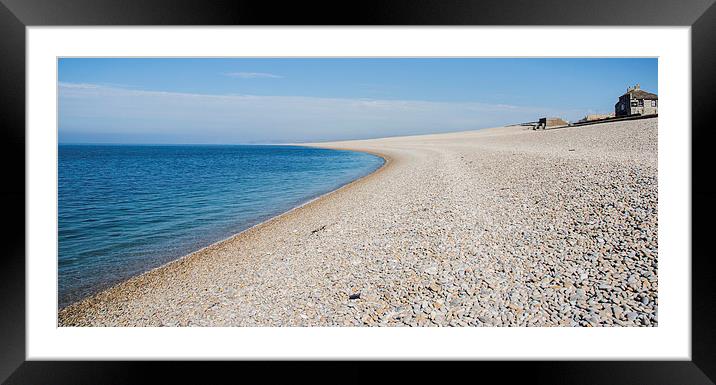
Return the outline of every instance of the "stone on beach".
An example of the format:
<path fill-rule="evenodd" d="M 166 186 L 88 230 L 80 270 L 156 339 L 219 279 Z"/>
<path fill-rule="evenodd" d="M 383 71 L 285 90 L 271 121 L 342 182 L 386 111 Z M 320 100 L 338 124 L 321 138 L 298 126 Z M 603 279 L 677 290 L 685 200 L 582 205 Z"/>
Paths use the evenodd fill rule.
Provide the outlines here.
<path fill-rule="evenodd" d="M 373 174 L 231 238 L 129 280 L 60 310 L 60 326 L 591 326 L 658 326 L 657 118 L 539 131 L 510 127 L 455 133 L 314 144 L 321 147 L 365 151 L 385 156 L 388 164 Z"/>

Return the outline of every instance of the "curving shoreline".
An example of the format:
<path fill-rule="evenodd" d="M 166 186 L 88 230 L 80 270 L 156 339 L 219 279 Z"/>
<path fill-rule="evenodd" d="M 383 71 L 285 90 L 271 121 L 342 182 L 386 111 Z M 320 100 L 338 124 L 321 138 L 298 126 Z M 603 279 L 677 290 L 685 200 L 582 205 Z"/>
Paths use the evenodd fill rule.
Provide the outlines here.
<path fill-rule="evenodd" d="M 387 160 L 379 170 L 233 236 L 59 310 L 59 326 L 150 326 L 447 325 L 506 325 L 539 326 L 658 325 L 656 177 L 657 119 L 614 123 L 539 132 L 513 127 L 458 133 L 312 144 L 318 147 L 370 152 Z M 350 300 L 351 295 L 359 293 L 360 299 Z"/>
<path fill-rule="evenodd" d="M 374 175 L 386 168 L 391 161 L 390 157 L 386 155 L 382 155 L 376 152 L 365 152 L 379 157 L 383 159 L 384 163 L 374 171 L 368 174 L 342 185 L 336 189 L 326 192 L 286 211 L 265 220 L 228 237 L 161 265 L 148 270 L 138 275 L 117 283 L 84 298 L 58 309 L 59 326 L 63 326 L 63 317 L 68 317 L 68 314 L 77 312 L 81 309 L 88 309 L 90 303 L 95 303 L 109 299 L 113 291 L 128 290 L 119 286 L 125 285 L 129 285 L 132 280 L 138 279 L 142 280 L 143 276 L 151 274 L 157 270 L 168 269 L 173 264 L 202 253 L 210 253 L 212 249 L 220 247 L 223 243 L 228 242 L 250 231 L 259 231 L 259 229 L 273 221 L 278 220 L 294 211 L 299 210 L 329 195 L 337 192 Z M 142 282 L 136 282 L 132 285 L 142 285 Z M 158 279 L 155 277 L 144 277 L 147 279 Z M 103 298 L 92 298 L 102 295 Z"/>

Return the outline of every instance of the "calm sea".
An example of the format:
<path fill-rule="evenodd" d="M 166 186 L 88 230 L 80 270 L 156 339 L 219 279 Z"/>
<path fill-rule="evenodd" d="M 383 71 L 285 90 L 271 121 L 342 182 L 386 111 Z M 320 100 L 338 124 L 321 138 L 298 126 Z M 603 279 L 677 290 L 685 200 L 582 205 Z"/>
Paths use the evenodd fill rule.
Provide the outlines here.
<path fill-rule="evenodd" d="M 137 146 L 121 145 L 60 145 L 58 166 L 59 264 L 58 278 L 59 306 L 63 306 L 118 282 L 223 239 L 376 170 L 383 164 L 382 158 L 362 153 L 308 148 L 293 146 Z"/>

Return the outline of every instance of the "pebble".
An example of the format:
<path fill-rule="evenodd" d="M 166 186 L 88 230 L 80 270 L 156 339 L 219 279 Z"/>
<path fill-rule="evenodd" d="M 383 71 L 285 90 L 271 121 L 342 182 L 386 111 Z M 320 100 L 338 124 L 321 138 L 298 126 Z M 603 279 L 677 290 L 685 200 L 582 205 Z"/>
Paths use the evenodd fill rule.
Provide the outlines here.
<path fill-rule="evenodd" d="M 60 310 L 60 326 L 459 326 L 658 326 L 658 269 L 657 118 L 541 131 L 526 130 L 518 126 L 441 135 L 319 144 L 324 147 L 377 152 L 391 159 L 381 171 L 229 239 L 131 279 Z"/>

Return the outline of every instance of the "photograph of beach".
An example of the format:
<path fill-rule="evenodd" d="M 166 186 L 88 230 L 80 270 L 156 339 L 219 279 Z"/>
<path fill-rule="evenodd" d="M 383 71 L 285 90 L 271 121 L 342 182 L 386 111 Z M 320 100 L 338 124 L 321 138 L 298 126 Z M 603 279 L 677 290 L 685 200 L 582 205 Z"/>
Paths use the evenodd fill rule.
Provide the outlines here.
<path fill-rule="evenodd" d="M 59 327 L 219 327 L 234 326 L 301 327 L 318 326 L 349 327 L 658 327 L 658 60 L 654 58 L 277 58 L 70 58 L 58 58 L 57 310 Z"/>

